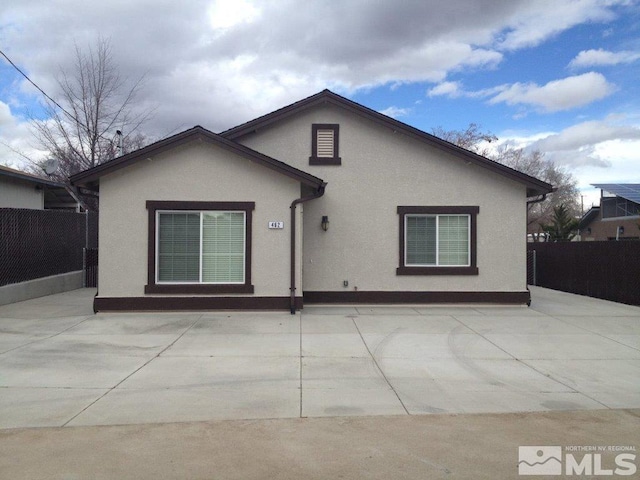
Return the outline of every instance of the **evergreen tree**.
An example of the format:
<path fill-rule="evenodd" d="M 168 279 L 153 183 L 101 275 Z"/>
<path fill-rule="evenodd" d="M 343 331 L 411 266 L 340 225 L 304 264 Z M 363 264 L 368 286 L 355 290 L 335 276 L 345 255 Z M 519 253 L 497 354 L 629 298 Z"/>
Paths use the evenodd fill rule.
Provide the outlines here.
<path fill-rule="evenodd" d="M 576 234 L 579 222 L 579 220 L 572 216 L 564 204 L 561 204 L 553 208 L 553 212 L 552 223 L 545 225 L 541 225 L 543 231 L 549 235 L 549 240 L 555 242 L 566 241 L 570 241 Z"/>

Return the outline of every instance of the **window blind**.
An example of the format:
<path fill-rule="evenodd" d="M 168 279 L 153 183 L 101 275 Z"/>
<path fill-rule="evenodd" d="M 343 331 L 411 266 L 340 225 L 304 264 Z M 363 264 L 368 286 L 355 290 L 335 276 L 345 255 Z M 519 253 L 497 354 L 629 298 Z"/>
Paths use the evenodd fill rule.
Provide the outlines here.
<path fill-rule="evenodd" d="M 245 272 L 245 212 L 160 212 L 158 216 L 158 253 L 157 274 L 159 282 L 194 283 L 243 283 Z"/>
<path fill-rule="evenodd" d="M 469 215 L 406 215 L 405 220 L 405 265 L 420 266 L 469 266 L 469 239 L 470 219 Z"/>
<path fill-rule="evenodd" d="M 469 265 L 469 217 L 460 215 L 448 216 L 442 215 L 438 217 L 439 226 L 438 224 L 438 264 L 443 266 L 452 265 Z"/>
<path fill-rule="evenodd" d="M 203 212 L 202 239 L 202 282 L 209 283 L 244 283 L 245 219 L 244 212 Z"/>
<path fill-rule="evenodd" d="M 162 213 L 160 217 L 158 237 L 158 281 L 199 282 L 200 234 L 200 215 L 196 213 Z"/>
<path fill-rule="evenodd" d="M 406 263 L 418 265 L 436 265 L 436 216 L 407 216 L 406 221 Z"/>

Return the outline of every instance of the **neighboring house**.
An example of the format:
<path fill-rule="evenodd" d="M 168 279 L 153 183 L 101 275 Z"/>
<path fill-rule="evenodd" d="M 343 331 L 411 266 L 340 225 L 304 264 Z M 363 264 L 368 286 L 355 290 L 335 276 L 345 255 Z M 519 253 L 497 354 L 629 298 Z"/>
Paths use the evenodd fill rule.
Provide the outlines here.
<path fill-rule="evenodd" d="M 31 174 L 0 165 L 0 208 L 14 208 L 42 210 L 47 209 L 57 209 L 78 210 L 80 205 L 75 195 L 66 188 L 64 184 L 41 178 Z"/>
<path fill-rule="evenodd" d="M 640 184 L 591 184 L 595 187 L 601 189 L 600 206 L 595 206 L 585 213 L 580 221 L 579 227 L 581 239 L 585 241 L 622 240 L 640 240 Z"/>
<path fill-rule="evenodd" d="M 0 305 L 11 303 L 79 288 L 85 285 L 83 271 L 88 264 L 83 248 L 97 247 L 97 214 L 79 213 L 84 205 L 69 186 L 0 165 Z"/>
<path fill-rule="evenodd" d="M 381 303 L 488 302 L 526 304 L 530 299 L 526 284 L 526 200 L 551 192 L 553 186 L 477 155 L 326 90 L 315 95 L 218 135 L 198 126 L 71 177 L 72 184 L 100 191 L 100 268 L 95 310 L 220 309 L 296 309 L 307 303 Z"/>

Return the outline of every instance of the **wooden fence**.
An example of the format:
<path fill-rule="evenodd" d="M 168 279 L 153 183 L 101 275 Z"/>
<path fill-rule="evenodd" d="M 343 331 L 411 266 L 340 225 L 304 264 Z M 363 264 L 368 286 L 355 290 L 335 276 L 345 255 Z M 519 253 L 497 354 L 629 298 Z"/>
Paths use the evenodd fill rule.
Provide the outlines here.
<path fill-rule="evenodd" d="M 602 241 L 592 242 L 527 243 L 528 257 L 528 282 L 533 285 L 634 305 L 640 305 L 640 241 Z"/>

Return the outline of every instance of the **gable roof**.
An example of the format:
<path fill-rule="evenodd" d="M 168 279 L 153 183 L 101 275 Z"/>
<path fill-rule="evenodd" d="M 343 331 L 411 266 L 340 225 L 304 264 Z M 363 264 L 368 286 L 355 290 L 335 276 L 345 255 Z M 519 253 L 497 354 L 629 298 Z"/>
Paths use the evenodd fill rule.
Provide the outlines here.
<path fill-rule="evenodd" d="M 309 109 L 328 103 L 342 108 L 418 140 L 462 158 L 467 161 L 523 184 L 527 187 L 527 196 L 532 197 L 547 194 L 553 192 L 553 186 L 536 178 L 523 173 L 465 149 L 359 104 L 326 89 L 321 92 L 265 115 L 220 133 L 223 137 L 233 140 Z"/>
<path fill-rule="evenodd" d="M 197 126 L 132 152 L 71 176 L 70 180 L 72 184 L 96 189 L 100 177 L 126 167 L 146 158 L 163 153 L 184 144 L 195 141 L 201 141 L 216 145 L 300 182 L 316 189 L 327 184 L 323 180 L 308 173 L 242 145 L 220 136 L 200 126 Z"/>

